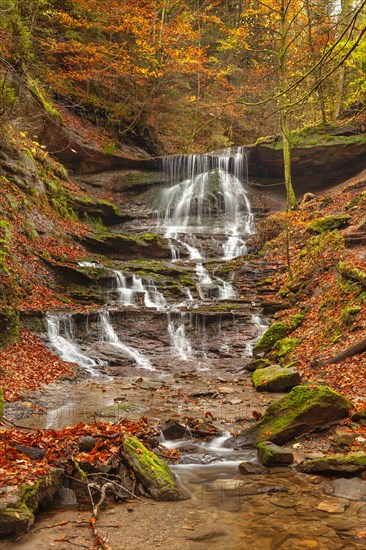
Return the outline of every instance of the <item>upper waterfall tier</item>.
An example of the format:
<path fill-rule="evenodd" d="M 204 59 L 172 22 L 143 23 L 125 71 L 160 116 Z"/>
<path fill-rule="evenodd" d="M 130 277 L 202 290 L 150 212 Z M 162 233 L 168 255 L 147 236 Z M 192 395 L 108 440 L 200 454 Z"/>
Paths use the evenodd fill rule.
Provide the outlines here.
<path fill-rule="evenodd" d="M 163 168 L 170 178 L 171 186 L 162 190 L 158 199 L 158 212 L 160 226 L 164 228 L 166 237 L 175 237 L 180 234 L 219 234 L 226 237 L 226 241 L 222 246 L 222 253 L 223 259 L 231 259 L 246 252 L 244 237 L 254 232 L 253 217 L 249 200 L 244 186 L 247 181 L 247 156 L 244 148 L 239 147 L 234 155 L 230 148 L 217 155 L 185 155 L 166 157 L 163 161 Z"/>

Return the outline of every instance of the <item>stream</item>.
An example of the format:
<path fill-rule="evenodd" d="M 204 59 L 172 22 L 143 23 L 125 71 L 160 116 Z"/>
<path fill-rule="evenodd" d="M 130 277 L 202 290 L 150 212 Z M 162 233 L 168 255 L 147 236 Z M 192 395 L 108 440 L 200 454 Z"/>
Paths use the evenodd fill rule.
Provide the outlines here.
<path fill-rule="evenodd" d="M 181 463 L 171 466 L 191 498 L 180 503 L 159 503 L 145 507 L 151 520 L 142 518 L 138 503 L 133 504 L 134 516 L 140 518 L 135 534 L 110 532 L 112 548 L 138 548 L 147 541 L 147 548 L 228 549 L 293 549 L 308 548 L 333 550 L 365 547 L 361 540 L 355 541 L 354 534 L 362 530 L 361 521 L 366 507 L 361 503 L 328 497 L 323 490 L 324 482 L 318 478 L 300 474 L 290 468 L 275 468 L 265 474 L 254 471 L 248 475 L 240 474 L 239 463 L 255 464 L 255 449 L 242 450 L 226 446 L 227 440 L 253 420 L 252 410 L 261 412 L 280 395 L 264 396 L 255 392 L 243 367 L 251 359 L 253 346 L 267 328 L 268 322 L 255 295 L 242 295 L 228 266 L 231 260 L 248 253 L 247 241 L 255 234 L 255 218 L 251 209 L 247 186 L 247 161 L 245 148 L 227 149 L 216 156 L 194 155 L 166 157 L 162 163 L 171 183 L 161 188 L 157 199 L 154 220 L 150 220 L 145 231 L 160 233 L 168 240 L 171 252 L 170 266 L 185 274 L 189 285 L 182 284 L 176 296 L 166 292 L 154 277 L 138 273 L 122 264 L 111 271 L 111 284 L 106 290 L 106 305 L 88 315 L 62 311 L 51 311 L 46 315 L 47 343 L 64 360 L 76 363 L 87 373 L 83 381 L 64 383 L 62 407 L 57 406 L 60 396 L 56 387 L 47 393 L 50 412 L 23 421 L 33 426 L 57 429 L 79 421 L 90 421 L 94 418 L 114 421 L 123 415 L 134 419 L 145 414 L 159 423 L 178 416 L 200 418 L 206 415 L 215 418 L 221 432 L 220 437 L 197 439 L 188 434 L 173 440 L 161 437 L 160 445 L 168 449 L 178 448 L 182 457 Z M 264 265 L 260 273 L 248 273 L 248 286 L 271 273 L 271 267 Z M 25 540 L 36 548 L 49 548 L 37 535 L 28 534 Z M 338 507 L 334 513 L 328 512 L 318 504 L 334 500 Z M 128 514 L 121 505 L 119 521 L 126 523 Z M 98 268 L 98 264 L 83 262 L 79 268 Z M 21 541 L 11 547 L 26 548 Z M 165 527 L 158 528 L 159 521 L 165 522 Z"/>

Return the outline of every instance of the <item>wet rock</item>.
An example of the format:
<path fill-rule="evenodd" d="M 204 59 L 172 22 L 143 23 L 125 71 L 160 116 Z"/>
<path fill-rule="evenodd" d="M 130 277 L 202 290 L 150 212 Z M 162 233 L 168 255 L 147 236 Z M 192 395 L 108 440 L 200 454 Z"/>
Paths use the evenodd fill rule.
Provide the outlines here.
<path fill-rule="evenodd" d="M 303 473 L 357 473 L 366 470 L 366 453 L 359 452 L 361 453 L 352 453 L 344 455 L 339 454 L 311 460 L 301 464 L 296 468 Z"/>
<path fill-rule="evenodd" d="M 78 505 L 78 501 L 74 490 L 70 488 L 61 486 L 57 492 L 56 498 L 58 506 L 63 508 L 66 507 L 74 507 Z"/>
<path fill-rule="evenodd" d="M 329 495 L 350 500 L 361 501 L 366 501 L 366 481 L 356 478 L 347 479 L 345 478 L 340 478 L 327 483 L 324 488 L 324 492 Z"/>
<path fill-rule="evenodd" d="M 15 447 L 17 451 L 24 454 L 33 460 L 36 460 L 44 457 L 45 455 L 45 450 L 37 447 L 27 447 L 20 444 L 16 444 Z"/>
<path fill-rule="evenodd" d="M 130 235 L 124 235 L 117 233 L 102 233 L 93 236 L 89 234 L 78 237 L 84 246 L 93 253 L 101 253 L 113 259 L 129 259 L 150 258 L 170 258 L 170 249 L 167 240 L 156 234 L 145 234 L 132 236 Z"/>
<path fill-rule="evenodd" d="M 125 435 L 123 442 L 122 456 L 128 467 L 132 469 L 136 476 L 150 496 L 157 500 L 180 500 L 188 498 L 178 486 L 174 474 L 170 469 L 154 452 L 148 450 L 135 436 Z"/>
<path fill-rule="evenodd" d="M 259 462 L 265 466 L 275 466 L 279 465 L 290 464 L 294 461 L 294 457 L 291 451 L 287 449 L 280 447 L 271 442 L 265 442 L 259 443 L 257 450 Z"/>
<path fill-rule="evenodd" d="M 333 529 L 337 531 L 339 531 L 343 532 L 356 530 L 357 533 L 359 530 L 360 525 L 357 523 L 353 521 L 343 518 L 345 519 L 331 519 L 327 521 L 327 525 Z"/>
<path fill-rule="evenodd" d="M 320 511 L 324 511 L 331 514 L 335 513 L 340 514 L 338 513 L 343 513 L 349 505 L 348 501 L 334 499 L 330 500 L 329 499 L 319 503 L 316 508 L 316 509 Z"/>
<path fill-rule="evenodd" d="M 269 359 L 261 358 L 259 359 L 255 359 L 251 361 L 245 367 L 245 369 L 251 372 L 252 372 L 259 368 L 264 368 L 268 367 L 272 365 L 272 363 Z"/>
<path fill-rule="evenodd" d="M 197 542 L 212 541 L 216 539 L 227 535 L 226 531 L 212 531 L 194 536 L 185 537 L 189 540 L 191 540 Z"/>
<path fill-rule="evenodd" d="M 78 447 L 80 452 L 84 452 L 88 453 L 89 452 L 94 448 L 96 444 L 96 440 L 91 436 L 84 436 L 79 438 L 78 443 Z"/>
<path fill-rule="evenodd" d="M 286 487 L 280 485 L 270 486 L 262 486 L 253 484 L 246 481 L 235 479 L 218 479 L 208 485 L 209 489 L 220 494 L 222 499 L 225 496 L 242 496 L 263 494 L 270 493 L 286 492 L 288 491 Z"/>
<path fill-rule="evenodd" d="M 147 390 L 151 390 L 160 388 L 164 386 L 164 383 L 159 381 L 148 380 L 144 380 L 141 384 L 141 389 Z"/>
<path fill-rule="evenodd" d="M 170 440 L 174 440 L 179 439 L 190 433 L 189 432 L 189 429 L 184 425 L 174 420 L 168 420 L 165 424 L 160 427 L 161 432 L 165 439 Z"/>
<path fill-rule="evenodd" d="M 308 433 L 341 419 L 347 416 L 349 411 L 353 406 L 351 402 L 326 386 L 295 386 L 290 393 L 267 408 L 264 414 L 251 431 L 245 437 L 253 436 L 258 443 L 263 441 L 264 434 L 267 439 L 277 444 L 282 444 L 301 434 Z"/>
<path fill-rule="evenodd" d="M 266 468 L 261 464 L 254 462 L 241 462 L 238 467 L 240 472 L 241 473 L 245 475 L 257 475 L 266 474 L 268 473 L 268 469 Z"/>
<path fill-rule="evenodd" d="M 215 390 L 199 389 L 189 394 L 188 397 L 194 398 L 207 397 L 214 397 L 218 396 L 218 392 Z"/>
<path fill-rule="evenodd" d="M 335 433 L 333 437 L 334 445 L 339 448 L 352 446 L 355 440 L 356 436 L 356 434 L 350 430 L 346 428 L 338 428 Z M 365 467 L 366 469 L 366 464 Z"/>
<path fill-rule="evenodd" d="M 201 454 L 192 454 L 186 455 L 182 457 L 182 463 L 185 464 L 210 464 L 216 462 L 220 460 L 220 456 L 218 454 L 214 453 L 207 453 L 203 455 Z"/>
<path fill-rule="evenodd" d="M 356 412 L 351 415 L 351 420 L 360 424 L 366 426 L 366 410 L 361 410 Z"/>
<path fill-rule="evenodd" d="M 257 391 L 280 392 L 288 391 L 301 383 L 301 377 L 297 369 L 293 367 L 285 368 L 278 366 L 271 366 L 266 368 L 260 368 L 255 370 L 252 376 L 252 381 L 254 386 Z"/>
<path fill-rule="evenodd" d="M 27 531 L 33 524 L 35 520 L 35 513 L 38 509 L 40 505 L 49 505 L 52 501 L 60 484 L 60 480 L 64 470 L 54 468 L 48 474 L 41 476 L 31 484 L 24 484 L 14 487 L 4 487 L 0 489 L 0 537 L 15 535 L 19 535 Z"/>

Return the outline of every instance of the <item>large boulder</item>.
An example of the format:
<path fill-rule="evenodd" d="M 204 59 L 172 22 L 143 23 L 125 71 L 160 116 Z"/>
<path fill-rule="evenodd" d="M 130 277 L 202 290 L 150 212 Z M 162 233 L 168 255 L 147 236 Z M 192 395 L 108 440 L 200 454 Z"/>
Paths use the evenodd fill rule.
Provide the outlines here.
<path fill-rule="evenodd" d="M 288 391 L 301 383 L 301 377 L 297 369 L 293 367 L 283 368 L 277 365 L 276 365 L 265 368 L 259 368 L 255 370 L 252 376 L 252 381 L 254 386 L 257 391 L 280 392 Z"/>
<path fill-rule="evenodd" d="M 307 461 L 298 466 L 299 471 L 306 473 L 358 473 L 366 470 L 366 453 L 360 452 L 359 453 L 337 454 Z"/>
<path fill-rule="evenodd" d="M 349 214 L 343 214 L 341 215 L 336 215 L 323 217 L 316 220 L 307 225 L 307 229 L 310 233 L 321 234 L 327 231 L 331 231 L 342 228 L 347 226 L 352 218 Z"/>
<path fill-rule="evenodd" d="M 60 485 L 63 470 L 55 468 L 45 475 L 41 476 L 31 484 L 25 483 L 19 486 L 12 486 L 0 488 L 0 537 L 15 535 L 19 535 L 27 531 L 33 524 L 35 520 L 35 513 L 41 505 L 44 506 L 51 503 Z"/>
<path fill-rule="evenodd" d="M 141 483 L 146 491 L 153 498 L 157 500 L 180 500 L 186 498 L 178 486 L 174 473 L 170 469 L 154 452 L 150 451 L 141 443 L 137 437 L 129 435 L 125 435 L 123 442 L 123 458 L 129 468 L 133 470 L 137 478 Z"/>
<path fill-rule="evenodd" d="M 351 402 L 341 395 L 332 390 L 327 386 L 295 386 L 290 393 L 278 401 L 269 406 L 254 428 L 254 438 L 257 443 L 262 442 L 264 438 L 278 444 L 282 444 L 301 434 L 308 433 L 323 427 L 331 423 L 346 417 L 353 406 Z"/>

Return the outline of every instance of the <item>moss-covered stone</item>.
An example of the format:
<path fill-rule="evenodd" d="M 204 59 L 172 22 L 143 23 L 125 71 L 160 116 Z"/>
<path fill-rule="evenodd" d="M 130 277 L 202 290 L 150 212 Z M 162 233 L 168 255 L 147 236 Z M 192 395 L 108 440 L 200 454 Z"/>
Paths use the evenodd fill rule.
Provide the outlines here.
<path fill-rule="evenodd" d="M 352 280 L 360 284 L 361 286 L 366 288 L 366 272 L 359 269 L 360 268 L 354 267 L 350 262 L 344 261 L 346 262 L 339 262 L 337 268 L 338 272 L 342 275 L 343 278 Z"/>
<path fill-rule="evenodd" d="M 258 458 L 259 462 L 265 466 L 269 467 L 272 466 L 280 466 L 286 464 L 291 464 L 294 459 L 292 452 L 288 449 L 282 448 L 278 446 L 271 442 L 266 441 L 258 444 L 257 450 Z"/>
<path fill-rule="evenodd" d="M 276 365 L 265 368 L 260 368 L 255 370 L 252 376 L 252 381 L 255 388 L 258 391 L 281 392 L 288 391 L 295 386 L 301 383 L 301 377 L 296 368 L 283 368 L 277 365 Z"/>
<path fill-rule="evenodd" d="M 362 310 L 362 307 L 357 305 L 348 305 L 342 312 L 341 320 L 343 325 L 347 325 L 348 326 L 353 324 L 355 320 L 358 315 Z"/>
<path fill-rule="evenodd" d="M 270 326 L 260 339 L 253 349 L 253 355 L 255 356 L 260 353 L 270 350 L 277 341 L 282 339 L 288 335 L 290 331 L 288 325 L 283 322 L 275 322 Z"/>
<path fill-rule="evenodd" d="M 337 454 L 307 461 L 298 466 L 298 468 L 301 472 L 308 473 L 357 473 L 366 470 L 366 453 L 360 452 L 355 453 L 344 454 Z"/>
<path fill-rule="evenodd" d="M 353 406 L 351 402 L 341 395 L 334 391 L 327 386 L 303 386 L 295 386 L 289 394 L 278 401 L 269 406 L 264 414 L 254 427 L 255 438 L 258 443 L 266 439 L 274 442 L 278 444 L 282 444 L 296 436 L 304 433 L 308 433 L 323 427 L 328 424 L 346 417 Z"/>
<path fill-rule="evenodd" d="M 123 456 L 128 465 L 133 471 L 144 487 L 144 488 L 155 500 L 180 500 L 182 496 L 178 488 L 174 474 L 170 469 L 154 452 L 150 451 L 141 443 L 137 437 L 129 435 L 125 435 L 123 442 Z"/>
<path fill-rule="evenodd" d="M 281 359 L 291 354 L 301 342 L 299 339 L 287 337 L 277 341 L 273 346 L 272 351 L 277 358 Z"/>
<path fill-rule="evenodd" d="M 54 468 L 47 474 L 41 476 L 31 484 L 25 483 L 17 487 L 7 487 L 2 495 L 0 502 L 0 537 L 24 533 L 31 527 L 35 520 L 35 513 L 38 509 L 40 505 L 50 505 L 56 492 L 59 487 L 61 478 L 63 474 L 63 469 Z"/>
<path fill-rule="evenodd" d="M 254 371 L 259 368 L 263 369 L 268 367 L 272 365 L 272 363 L 269 359 L 263 358 L 259 358 L 261 359 L 254 359 L 247 364 L 249 365 L 246 365 L 246 370 L 250 371 Z"/>
<path fill-rule="evenodd" d="M 340 229 L 346 227 L 352 218 L 353 217 L 347 214 L 340 215 L 336 215 L 323 217 L 316 220 L 307 225 L 307 231 L 318 234 L 321 234 L 327 231 L 332 231 L 336 229 Z"/>
<path fill-rule="evenodd" d="M 102 232 L 95 235 L 86 235 L 81 237 L 82 242 L 93 252 L 102 253 L 112 259 L 118 259 L 151 258 L 170 258 L 170 248 L 167 240 L 160 235 L 148 233 L 139 235 L 126 235 L 110 232 Z"/>

